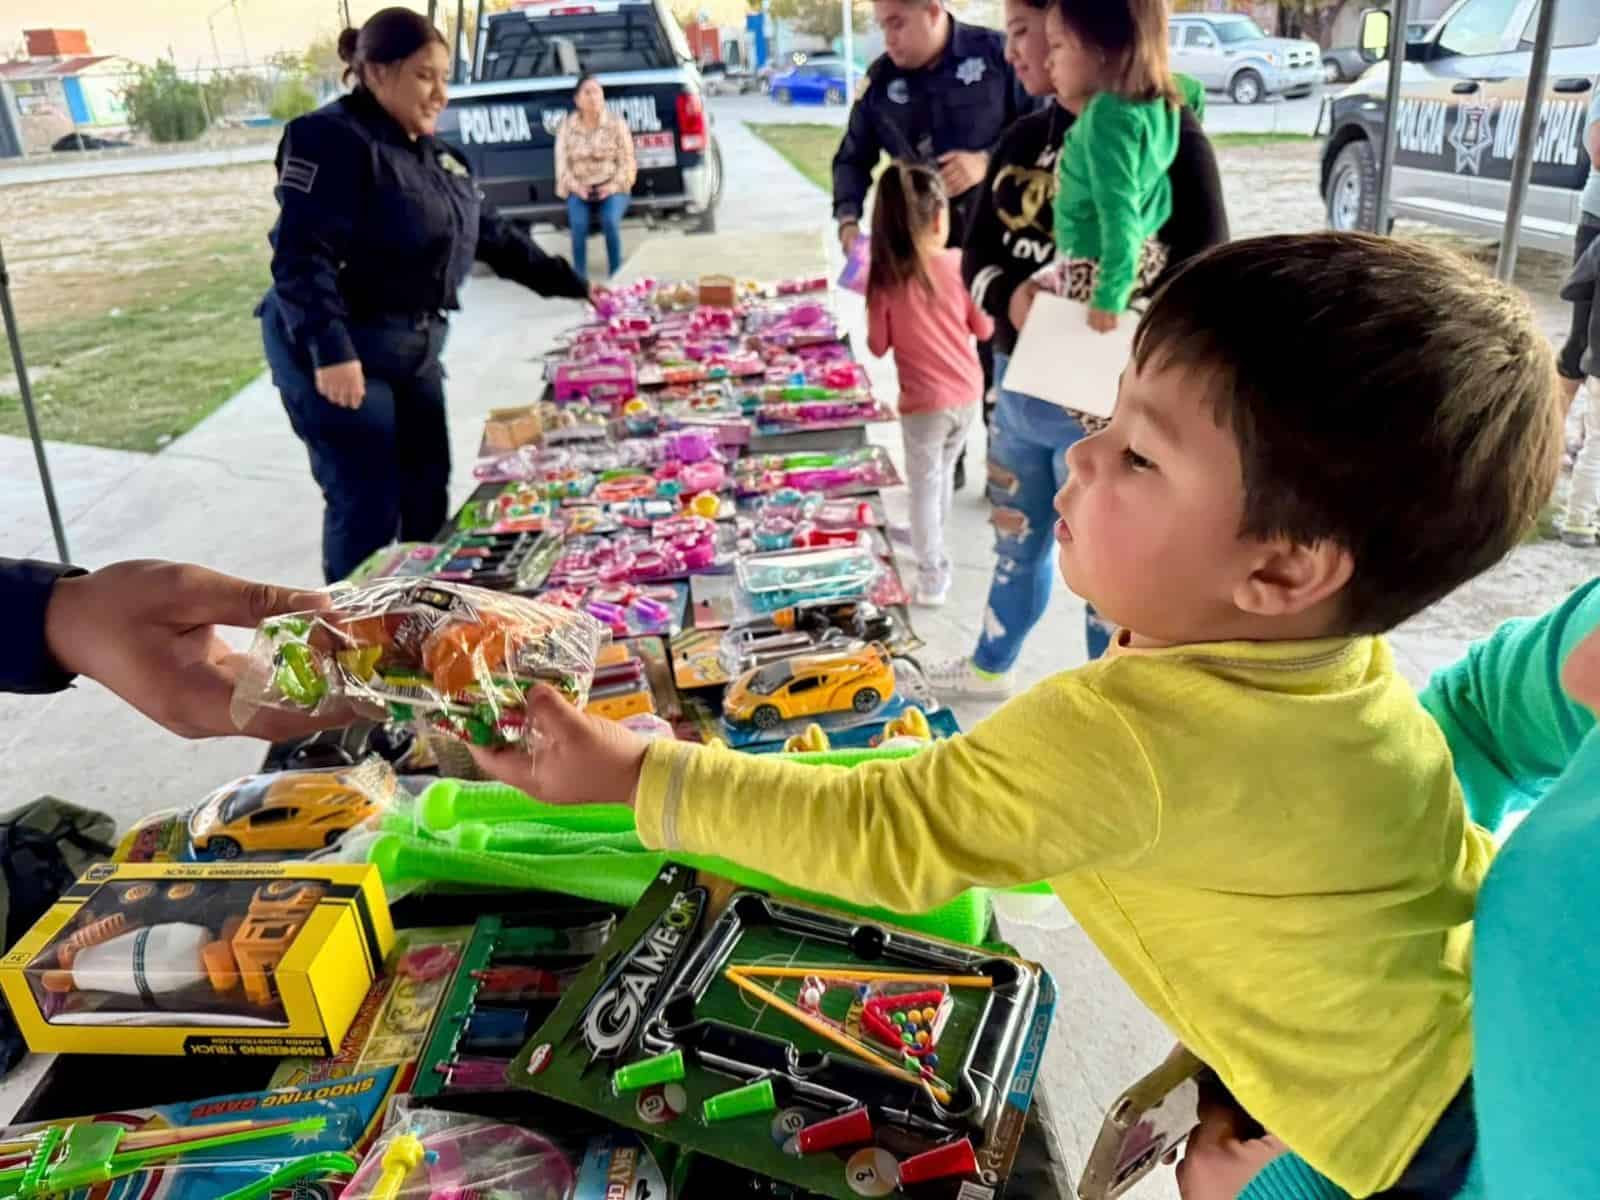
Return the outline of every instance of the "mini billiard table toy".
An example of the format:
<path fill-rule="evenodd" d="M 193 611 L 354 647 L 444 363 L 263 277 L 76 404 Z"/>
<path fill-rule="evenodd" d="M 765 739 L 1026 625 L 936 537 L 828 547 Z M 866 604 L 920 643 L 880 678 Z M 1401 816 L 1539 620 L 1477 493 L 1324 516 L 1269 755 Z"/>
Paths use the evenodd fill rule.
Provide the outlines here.
<path fill-rule="evenodd" d="M 695 927 L 685 906 L 697 892 L 689 868 L 670 863 L 510 1068 L 510 1081 L 643 1132 L 835 1200 L 874 1195 L 966 1200 L 999 1197 L 1016 1151 L 1054 1004 L 1054 984 L 1041 968 L 1012 956 L 933 939 L 754 892 L 737 892 L 679 965 L 672 961 Z"/>

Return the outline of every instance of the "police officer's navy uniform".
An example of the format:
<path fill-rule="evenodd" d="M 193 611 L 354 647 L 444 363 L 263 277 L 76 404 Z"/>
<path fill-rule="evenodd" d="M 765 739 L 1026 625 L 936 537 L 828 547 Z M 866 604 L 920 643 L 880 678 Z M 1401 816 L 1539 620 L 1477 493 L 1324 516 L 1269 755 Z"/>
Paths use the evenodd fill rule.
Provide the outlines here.
<path fill-rule="evenodd" d="M 1009 125 L 1038 105 L 1019 85 L 1004 57 L 1004 33 L 963 23 L 951 16 L 947 47 L 936 60 L 916 70 L 901 70 L 885 53 L 868 68 L 866 90 L 853 104 L 846 133 L 833 160 L 832 173 L 835 220 L 859 219 L 880 155 L 936 167 L 938 156 L 953 151 L 991 151 Z M 949 245 L 962 246 L 980 190 L 977 185 L 951 201 Z"/>
<path fill-rule="evenodd" d="M 430 135 L 411 139 L 364 87 L 288 124 L 277 155 L 279 219 L 271 234 L 273 286 L 259 308 L 267 360 L 295 432 L 307 445 L 312 471 L 325 497 L 323 568 L 329 582 L 342 578 L 372 552 L 395 539 L 432 540 L 446 518 L 449 459 L 441 354 L 447 330 L 445 312 L 460 308 L 458 295 L 475 259 L 541 294 L 583 298 L 588 286 L 564 259 L 546 255 L 483 200 L 462 159 Z M 354 359 L 362 363 L 366 386 L 364 402 L 354 411 L 334 405 L 315 390 L 314 370 Z"/>

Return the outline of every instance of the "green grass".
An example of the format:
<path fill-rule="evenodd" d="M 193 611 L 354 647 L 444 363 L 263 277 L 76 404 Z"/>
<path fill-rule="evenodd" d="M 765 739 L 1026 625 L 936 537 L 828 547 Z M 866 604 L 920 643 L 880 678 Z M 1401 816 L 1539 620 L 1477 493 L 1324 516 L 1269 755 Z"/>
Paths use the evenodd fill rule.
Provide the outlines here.
<path fill-rule="evenodd" d="M 192 427 L 261 372 L 264 366 L 258 323 L 251 313 L 269 281 L 265 239 L 254 236 L 191 243 L 169 238 L 106 259 L 106 289 L 115 301 L 85 316 L 56 309 L 30 324 L 27 311 L 20 313 L 22 341 L 42 430 L 49 439 L 151 453 Z M 26 435 L 26 426 L 9 354 L 0 365 L 0 433 Z"/>
<path fill-rule="evenodd" d="M 751 124 L 749 128 L 820 189 L 832 194 L 831 163 L 843 133 L 838 127 L 818 124 Z M 1210 139 L 1216 147 L 1241 147 L 1282 144 L 1307 144 L 1321 140 L 1310 135 L 1283 133 L 1220 133 L 1212 135 Z"/>
<path fill-rule="evenodd" d="M 1287 144 L 1307 144 L 1324 140 L 1314 135 L 1287 133 L 1233 133 L 1223 132 L 1207 135 L 1214 146 L 1227 147 Z"/>
<path fill-rule="evenodd" d="M 817 124 L 750 124 L 749 129 L 767 143 L 816 186 L 828 193 L 832 193 L 831 164 L 844 132 L 836 126 Z"/>

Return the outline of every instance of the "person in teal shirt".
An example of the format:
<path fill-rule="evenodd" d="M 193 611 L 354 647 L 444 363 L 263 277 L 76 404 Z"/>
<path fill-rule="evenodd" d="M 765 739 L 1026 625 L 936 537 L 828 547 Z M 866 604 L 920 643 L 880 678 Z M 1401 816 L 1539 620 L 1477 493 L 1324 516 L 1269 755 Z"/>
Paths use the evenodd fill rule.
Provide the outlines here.
<path fill-rule="evenodd" d="M 1476 1158 L 1457 1196 L 1462 1200 L 1559 1200 L 1600 1195 L 1600 1152 L 1594 1145 L 1600 1110 L 1593 1074 L 1600 1057 L 1600 1019 L 1593 996 L 1600 981 L 1600 946 L 1593 929 L 1600 902 L 1600 745 L 1595 713 L 1600 707 L 1600 579 L 1583 585 L 1541 618 L 1510 621 L 1433 678 L 1420 699 L 1445 732 L 1473 820 L 1494 830 L 1511 814 L 1528 813 L 1500 850 L 1480 892 L 1475 918 L 1474 981 Z M 1345 1195 L 1273 1138 L 1241 1138 L 1236 1114 L 1211 1109 L 1191 1141 L 1178 1175 L 1183 1200 L 1339 1200 Z"/>
<path fill-rule="evenodd" d="M 1054 238 L 1058 257 L 1037 278 L 1047 290 L 1089 303 L 1089 324 L 1102 333 L 1114 329 L 1136 291 L 1159 275 L 1165 260 L 1153 238 L 1173 213 L 1169 172 L 1178 151 L 1183 106 L 1202 109 L 1204 91 L 1195 80 L 1173 75 L 1168 65 L 1166 0 L 1105 0 L 1089 5 L 1076 0 L 1055 0 L 1046 15 L 1047 69 L 1058 97 L 1079 116 L 1066 134 L 1057 164 L 1058 184 L 1054 208 Z"/>

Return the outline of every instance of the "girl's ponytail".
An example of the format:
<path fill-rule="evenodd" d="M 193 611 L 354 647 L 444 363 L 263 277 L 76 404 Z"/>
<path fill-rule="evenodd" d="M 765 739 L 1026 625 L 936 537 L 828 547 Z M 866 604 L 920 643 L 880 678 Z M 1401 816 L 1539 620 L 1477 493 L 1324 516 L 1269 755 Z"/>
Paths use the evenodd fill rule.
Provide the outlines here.
<path fill-rule="evenodd" d="M 947 202 L 944 186 L 938 173 L 924 166 L 897 162 L 890 163 L 879 176 L 874 200 L 867 293 L 896 288 L 915 280 L 932 291 L 934 286 L 918 247 L 922 235 L 937 219 Z"/>

